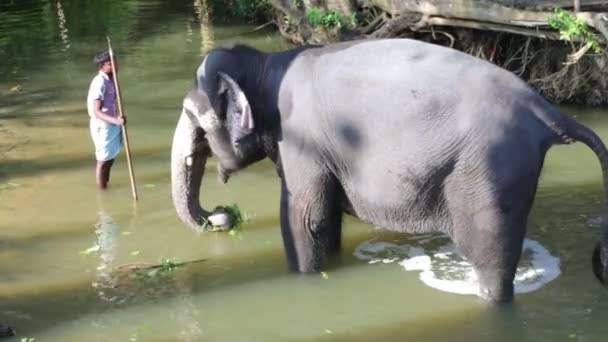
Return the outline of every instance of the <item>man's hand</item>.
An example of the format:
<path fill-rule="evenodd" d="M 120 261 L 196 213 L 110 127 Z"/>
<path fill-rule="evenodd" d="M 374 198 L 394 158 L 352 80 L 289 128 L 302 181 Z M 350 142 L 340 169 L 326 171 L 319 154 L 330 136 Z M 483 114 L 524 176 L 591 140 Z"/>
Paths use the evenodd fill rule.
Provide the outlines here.
<path fill-rule="evenodd" d="M 127 120 L 126 121 L 126 117 L 122 116 L 124 117 L 119 117 L 115 118 L 115 120 L 114 124 L 121 126 L 126 124 Z"/>
<path fill-rule="evenodd" d="M 105 112 L 103 112 L 102 108 L 102 104 L 100 100 L 95 100 L 94 105 L 95 110 L 94 111 L 96 117 L 101 120 L 108 123 L 120 126 L 122 126 L 126 124 L 126 117 L 114 117 Z"/>

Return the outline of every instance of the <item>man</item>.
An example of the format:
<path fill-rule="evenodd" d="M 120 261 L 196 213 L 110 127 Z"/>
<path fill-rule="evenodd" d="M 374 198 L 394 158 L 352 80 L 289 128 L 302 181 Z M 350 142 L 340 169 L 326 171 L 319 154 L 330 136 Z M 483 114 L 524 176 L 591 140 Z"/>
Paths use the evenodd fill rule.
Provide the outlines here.
<path fill-rule="evenodd" d="M 122 127 L 126 122 L 125 117 L 119 117 L 116 108 L 116 94 L 114 86 L 111 59 L 108 51 L 103 51 L 94 56 L 94 62 L 98 69 L 98 73 L 93 79 L 90 85 L 87 100 L 87 108 L 90 119 L 90 129 L 91 135 L 95 148 L 95 154 L 97 162 L 96 169 L 96 183 L 99 190 L 106 189 L 114 159 L 118 154 L 122 147 L 122 138 L 121 133 Z"/>
<path fill-rule="evenodd" d="M 8 337 L 15 336 L 15 332 L 11 328 L 0 323 L 0 338 L 4 337 Z"/>

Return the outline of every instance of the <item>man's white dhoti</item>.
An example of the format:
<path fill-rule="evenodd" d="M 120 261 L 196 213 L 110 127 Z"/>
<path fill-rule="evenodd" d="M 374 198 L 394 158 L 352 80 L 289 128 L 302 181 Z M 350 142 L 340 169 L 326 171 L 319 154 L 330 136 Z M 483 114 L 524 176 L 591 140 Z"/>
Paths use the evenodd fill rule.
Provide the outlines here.
<path fill-rule="evenodd" d="M 122 135 L 121 126 L 109 124 L 97 119 L 90 119 L 90 129 L 91 135 L 95 148 L 96 161 L 107 161 L 115 158 L 119 153 L 122 147 Z"/>

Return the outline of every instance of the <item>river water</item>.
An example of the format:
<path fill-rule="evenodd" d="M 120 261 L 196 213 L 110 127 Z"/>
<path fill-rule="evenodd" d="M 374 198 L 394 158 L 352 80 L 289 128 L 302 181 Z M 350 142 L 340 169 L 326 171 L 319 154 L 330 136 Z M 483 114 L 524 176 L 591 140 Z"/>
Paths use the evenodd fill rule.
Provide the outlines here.
<path fill-rule="evenodd" d="M 31 337 L 38 341 L 298 341 L 310 340 L 487 341 L 605 341 L 608 330 L 608 293 L 593 277 L 590 264 L 591 251 L 601 232 L 597 222 L 603 206 L 599 165 L 593 153 L 581 144 L 557 147 L 549 151 L 529 225 L 527 248 L 520 266 L 515 304 L 505 308 L 492 308 L 470 293 L 474 282 L 465 262 L 452 252 L 448 240 L 440 236 L 416 237 L 387 233 L 347 217 L 342 254 L 327 265 L 322 274 L 304 276 L 287 273 L 278 220 L 279 181 L 269 162 L 262 162 L 234 176 L 228 185 L 218 184 L 213 158 L 208 162 L 202 201 L 205 207 L 236 202 L 249 219 L 239 234 L 195 234 L 178 222 L 170 195 L 170 146 L 182 99 L 192 82 L 194 70 L 207 49 L 230 42 L 244 42 L 269 52 L 289 47 L 271 28 L 246 33 L 254 26 L 219 24 L 210 25 L 204 3 L 188 1 L 19 1 L 0 2 L 0 322 L 14 327 L 18 336 L 8 341 Z M 120 60 L 120 80 L 140 201 L 133 205 L 125 156 L 122 152 L 113 169 L 109 191 L 99 194 L 94 187 L 94 163 L 85 104 L 89 82 L 96 72 L 91 57 L 106 45 L 105 34 L 109 33 Z M 608 142 L 608 109 L 562 106 L 563 110 L 587 124 Z M 145 272 L 137 278 L 123 266 L 140 263 L 155 264 L 166 258 L 176 261 L 205 260 L 165 272 Z"/>

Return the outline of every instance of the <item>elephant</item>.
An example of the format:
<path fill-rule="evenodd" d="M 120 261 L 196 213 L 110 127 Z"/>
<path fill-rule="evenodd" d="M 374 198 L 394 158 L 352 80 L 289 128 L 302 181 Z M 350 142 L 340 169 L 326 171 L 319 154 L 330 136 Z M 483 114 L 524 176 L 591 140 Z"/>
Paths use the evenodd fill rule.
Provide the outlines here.
<path fill-rule="evenodd" d="M 340 251 L 343 214 L 352 215 L 362 221 L 387 230 L 412 234 L 442 232 L 450 238 L 463 256 L 472 264 L 479 281 L 478 296 L 488 303 L 508 303 L 513 301 L 514 291 L 513 281 L 527 230 L 527 219 L 532 206 L 546 153 L 551 146 L 582 142 L 596 154 L 601 165 L 605 193 L 608 194 L 608 152 L 602 140 L 591 130 L 560 111 L 516 75 L 489 62 L 451 48 L 406 38 L 347 41 L 294 47 L 274 52 L 265 52 L 244 44 L 217 47 L 209 51 L 196 68 L 193 85 L 182 101 L 182 111 L 173 135 L 171 158 L 172 197 L 177 214 L 183 223 L 198 232 L 206 230 L 202 224 L 211 213 L 200 206 L 199 192 L 207 158 L 216 156 L 220 181 L 226 183 L 232 174 L 268 157 L 273 163 L 280 180 L 280 226 L 289 271 L 305 273 L 319 272 L 325 261 Z M 592 253 L 591 264 L 596 277 L 605 285 L 608 272 L 608 234 L 603 233 Z"/>

